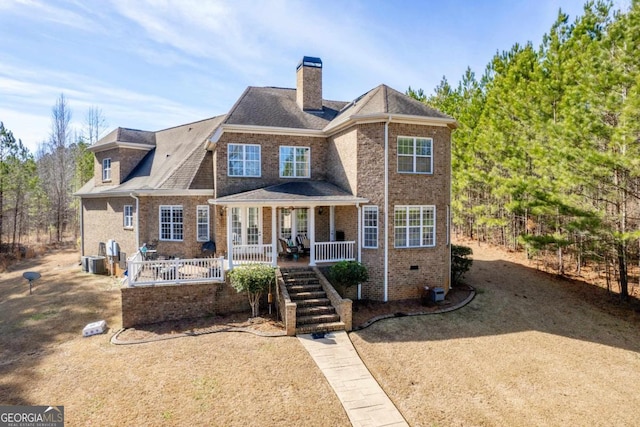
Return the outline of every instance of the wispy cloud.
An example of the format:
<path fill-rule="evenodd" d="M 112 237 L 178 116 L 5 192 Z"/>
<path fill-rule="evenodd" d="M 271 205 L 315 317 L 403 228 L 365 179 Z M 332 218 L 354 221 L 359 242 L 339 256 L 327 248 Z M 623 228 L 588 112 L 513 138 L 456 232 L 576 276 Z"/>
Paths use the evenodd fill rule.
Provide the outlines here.
<path fill-rule="evenodd" d="M 25 17 L 33 18 L 79 29 L 89 29 L 98 27 L 98 23 L 85 14 L 70 9 L 71 4 L 67 4 L 66 7 L 59 7 L 54 5 L 49 2 L 34 0 L 0 0 L 0 10 Z"/>

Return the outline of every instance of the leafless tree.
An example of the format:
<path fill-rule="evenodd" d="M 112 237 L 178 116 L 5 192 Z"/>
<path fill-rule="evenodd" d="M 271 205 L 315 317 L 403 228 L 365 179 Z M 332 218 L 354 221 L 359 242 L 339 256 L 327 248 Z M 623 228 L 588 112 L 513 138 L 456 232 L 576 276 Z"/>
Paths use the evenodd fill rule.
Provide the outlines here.
<path fill-rule="evenodd" d="M 108 126 L 108 124 L 103 114 L 102 109 L 96 106 L 91 106 L 87 112 L 85 119 L 83 136 L 85 137 L 85 141 L 90 145 L 94 144 L 102 137 Z"/>

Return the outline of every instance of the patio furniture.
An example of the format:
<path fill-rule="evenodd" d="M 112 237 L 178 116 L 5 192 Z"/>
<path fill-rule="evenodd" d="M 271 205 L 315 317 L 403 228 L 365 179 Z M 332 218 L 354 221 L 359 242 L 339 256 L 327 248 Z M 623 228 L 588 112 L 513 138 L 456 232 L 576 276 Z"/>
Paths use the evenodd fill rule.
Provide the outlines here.
<path fill-rule="evenodd" d="M 310 252 L 310 241 L 305 237 L 307 236 L 299 235 L 296 238 L 298 250 L 298 252 L 308 255 Z"/>
<path fill-rule="evenodd" d="M 292 243 L 290 245 L 288 241 L 284 240 L 286 239 L 279 238 L 278 240 L 280 244 L 280 254 L 284 254 L 284 255 L 293 257 L 295 259 L 299 258 L 298 257 L 298 247 Z"/>

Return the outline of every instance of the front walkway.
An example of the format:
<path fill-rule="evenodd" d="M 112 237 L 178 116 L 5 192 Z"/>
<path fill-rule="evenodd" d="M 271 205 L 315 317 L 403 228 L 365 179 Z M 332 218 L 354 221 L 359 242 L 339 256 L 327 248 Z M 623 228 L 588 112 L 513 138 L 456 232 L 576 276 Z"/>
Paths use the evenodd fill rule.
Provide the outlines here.
<path fill-rule="evenodd" d="M 342 331 L 325 334 L 324 338 L 314 339 L 311 334 L 298 335 L 299 340 L 309 353 L 325 376 L 343 405 L 353 426 L 371 427 L 376 426 L 408 426 L 406 421 L 368 370 L 360 358 L 352 344 L 347 333 Z"/>

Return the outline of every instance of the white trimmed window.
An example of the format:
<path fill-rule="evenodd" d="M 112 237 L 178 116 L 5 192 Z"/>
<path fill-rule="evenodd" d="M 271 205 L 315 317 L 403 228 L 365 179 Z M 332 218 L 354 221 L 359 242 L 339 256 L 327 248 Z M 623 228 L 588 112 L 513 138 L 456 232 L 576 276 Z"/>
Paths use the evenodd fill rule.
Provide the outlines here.
<path fill-rule="evenodd" d="M 363 248 L 378 248 L 378 206 L 364 206 L 362 211 L 363 219 Z"/>
<path fill-rule="evenodd" d="M 111 179 L 111 158 L 104 158 L 102 162 L 102 180 L 105 181 L 110 181 Z"/>
<path fill-rule="evenodd" d="M 280 146 L 280 152 L 279 169 L 280 177 L 306 178 L 310 177 L 310 147 L 298 147 Z"/>
<path fill-rule="evenodd" d="M 183 207 L 179 205 L 174 206 L 159 206 L 159 230 L 160 240 L 171 241 L 182 241 L 184 237 L 183 234 Z"/>
<path fill-rule="evenodd" d="M 123 224 L 124 228 L 133 228 L 133 206 L 131 205 L 124 205 L 123 212 Z"/>
<path fill-rule="evenodd" d="M 433 174 L 433 159 L 432 152 L 433 140 L 430 138 L 406 137 L 398 137 L 397 144 L 397 169 L 399 173 Z"/>
<path fill-rule="evenodd" d="M 260 145 L 244 144 L 228 144 L 228 175 L 238 177 L 261 177 L 261 149 Z"/>
<path fill-rule="evenodd" d="M 198 205 L 197 208 L 197 241 L 202 242 L 209 241 L 209 205 Z"/>
<path fill-rule="evenodd" d="M 394 210 L 395 248 L 422 247 L 431 247 L 435 246 L 435 235 L 436 213 L 435 206 L 396 206 Z"/>

